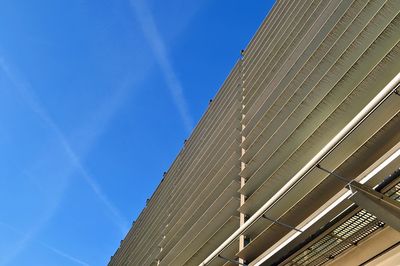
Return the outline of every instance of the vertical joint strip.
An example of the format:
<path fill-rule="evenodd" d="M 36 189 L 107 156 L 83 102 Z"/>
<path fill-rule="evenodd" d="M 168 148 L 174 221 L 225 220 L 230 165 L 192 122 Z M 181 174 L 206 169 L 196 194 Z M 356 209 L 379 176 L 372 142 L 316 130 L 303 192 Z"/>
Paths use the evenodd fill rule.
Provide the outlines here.
<path fill-rule="evenodd" d="M 241 95 L 240 96 L 240 101 L 241 111 L 245 110 L 244 109 L 243 101 L 244 97 L 244 74 L 243 67 L 245 55 L 245 51 L 243 50 L 242 49 L 239 62 L 240 66 L 239 64 L 240 70 L 239 68 L 240 76 L 239 83 Z M 241 113 L 240 117 L 241 131 L 241 146 L 245 140 L 245 136 L 243 134 L 244 127 L 243 120 L 245 115 L 243 112 L 239 112 Z M 240 235 L 239 240 L 239 251 L 240 251 L 245 247 L 247 243 L 245 235 Z M 240 226 L 242 226 L 246 221 L 247 216 L 243 213 L 240 213 Z M 240 196 L 240 206 L 243 206 L 246 200 L 246 196 L 245 195 L 241 193 Z M 246 182 L 246 180 L 242 175 L 240 178 L 240 187 L 243 188 Z M 240 171 L 242 172 L 245 168 L 246 164 L 242 161 L 240 161 Z M 244 154 L 246 150 L 242 148 L 241 151 L 241 159 Z M 243 259 L 239 258 L 239 263 L 241 263 L 241 265 L 245 265 Z"/>

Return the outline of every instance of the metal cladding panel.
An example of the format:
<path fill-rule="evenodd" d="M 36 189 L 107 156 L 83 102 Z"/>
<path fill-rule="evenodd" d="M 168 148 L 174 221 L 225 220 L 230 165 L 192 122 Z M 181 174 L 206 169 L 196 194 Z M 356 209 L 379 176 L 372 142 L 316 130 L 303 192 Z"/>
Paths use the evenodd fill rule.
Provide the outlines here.
<path fill-rule="evenodd" d="M 240 175 L 248 180 L 239 192 L 247 196 L 246 202 L 238 210 L 250 217 L 280 189 L 374 97 L 400 70 L 399 58 L 400 46 L 400 1 L 359 1 L 338 1 L 334 7 L 334 0 L 324 10 L 332 10 L 321 24 L 317 18 L 307 32 L 309 39 L 297 43 L 290 57 L 280 62 L 267 61 L 258 65 L 265 64 L 266 68 L 250 70 L 244 78 L 244 89 L 254 90 L 254 96 L 248 91 L 245 96 L 255 98 L 247 101 L 248 106 L 241 111 L 245 117 L 242 121 L 245 128 L 242 132 L 244 139 L 241 146 L 245 151 L 240 159 L 246 164 Z M 400 100 L 395 96 L 391 96 L 343 142 L 323 161 L 333 171 L 341 171 L 351 177 L 356 177 L 357 173 L 368 168 L 381 152 L 386 151 L 398 142 Z M 271 217 L 294 226 L 300 223 L 330 198 L 335 192 L 343 188 L 343 184 L 314 169 L 288 193 L 274 204 L 265 214 Z M 291 229 L 266 222 L 258 221 L 246 234 L 252 241 L 236 255 L 250 263 L 288 233 Z M 265 72 L 262 82 L 252 78 L 251 71 Z M 254 64 L 250 59 L 247 63 L 245 53 L 243 67 Z M 322 30 L 313 32 L 313 27 L 318 27 Z M 276 52 L 276 58 L 285 56 Z M 374 147 L 370 141 L 381 144 Z"/>
<path fill-rule="evenodd" d="M 210 105 L 208 109 L 179 154 L 144 209 L 108 265 L 151 265 L 160 261 L 163 265 L 168 260 L 190 260 L 191 256 L 182 256 L 180 248 L 186 246 L 192 235 L 198 237 L 193 240 L 187 250 L 192 250 L 193 259 L 199 260 L 204 252 L 199 250 L 203 245 L 202 250 L 208 250 L 218 244 L 222 236 L 219 232 L 231 232 L 227 229 L 237 227 L 239 202 L 238 198 L 240 163 L 240 101 L 241 93 L 240 89 L 241 77 L 238 67 L 235 67 Z M 208 237 L 213 245 L 207 247 Z M 231 253 L 235 254 L 238 250 L 237 246 Z M 232 217 L 228 223 L 223 227 L 228 218 Z"/>
<path fill-rule="evenodd" d="M 372 100 L 400 70 L 400 0 L 279 0 L 275 5 L 260 27 L 198 124 L 130 231 L 111 260 L 109 265 L 198 265 L 239 227 L 239 212 L 250 217 L 272 197 Z M 324 167 L 353 179 L 370 167 L 400 141 L 400 96 L 391 95 L 320 162 Z M 265 213 L 268 217 L 293 226 L 299 225 L 345 187 L 342 183 L 317 169 L 312 169 L 287 192 L 273 203 Z M 208 265 L 231 265 L 238 257 L 253 265 L 266 251 L 284 238 L 291 230 L 261 217 L 244 232 L 249 242 L 240 251 L 237 239 L 219 255 L 232 261 L 216 257 Z M 242 204 L 237 200 L 241 194 L 245 200 Z M 240 178 L 245 180 L 245 184 L 239 184 Z"/>

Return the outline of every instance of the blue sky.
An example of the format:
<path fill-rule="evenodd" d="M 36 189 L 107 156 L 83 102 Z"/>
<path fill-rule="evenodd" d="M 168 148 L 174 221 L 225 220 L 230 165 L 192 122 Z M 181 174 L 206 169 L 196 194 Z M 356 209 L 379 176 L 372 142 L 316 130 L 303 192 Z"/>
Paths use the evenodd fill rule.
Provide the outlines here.
<path fill-rule="evenodd" d="M 131 225 L 137 217 L 193 128 L 208 106 L 209 99 L 213 97 L 272 5 L 274 1 L 204 0 L 191 1 L 179 0 L 160 1 L 130 0 L 68 0 L 2 0 L 0 4 L 0 265 L 106 265 Z"/>

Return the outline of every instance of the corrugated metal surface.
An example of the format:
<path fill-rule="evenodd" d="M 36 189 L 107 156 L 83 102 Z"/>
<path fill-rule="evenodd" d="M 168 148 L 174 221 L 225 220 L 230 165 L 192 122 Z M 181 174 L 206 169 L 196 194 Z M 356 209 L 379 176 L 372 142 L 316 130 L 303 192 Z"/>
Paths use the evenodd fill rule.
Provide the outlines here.
<path fill-rule="evenodd" d="M 246 185 L 239 191 L 249 197 L 239 211 L 251 216 L 273 195 L 365 106 L 399 71 L 400 32 L 399 1 L 363 1 L 323 1 L 313 8 L 321 8 L 316 17 L 306 16 L 310 24 L 303 22 L 294 31 L 298 33 L 304 25 L 306 32 L 301 33 L 302 39 L 295 41 L 295 45 L 285 54 L 284 50 L 264 48 L 264 53 L 269 53 L 270 57 L 258 57 L 260 68 L 256 68 L 253 58 L 244 56 L 245 79 L 244 84 L 249 100 L 244 102 L 248 106 L 242 110 L 245 118 L 242 122 L 246 126 L 242 133 L 246 139 L 241 143 L 245 151 L 241 159 L 247 164 L 240 174 L 247 179 Z M 392 97 L 368 119 L 326 158 L 323 163 L 333 170 L 358 162 L 357 152 L 368 149 L 368 160 L 359 165 L 358 172 L 366 169 L 379 152 L 367 148 L 374 136 L 384 130 L 398 129 L 400 100 Z M 295 226 L 323 204 L 331 196 L 344 186 L 335 180 L 326 180 L 327 175 L 314 169 L 283 198 L 267 211 L 268 216 Z M 256 258 L 291 230 L 267 221 L 260 220 L 245 233 L 252 241 L 236 255 L 250 262 Z M 399 135 L 393 132 L 385 142 L 397 143 Z M 274 45 L 267 41 L 257 40 L 263 34 L 259 34 L 253 42 Z M 254 54 L 255 46 L 250 46 L 245 53 Z M 283 46 L 290 44 L 290 39 L 276 44 Z M 352 177 L 357 176 L 357 171 L 346 171 Z M 302 1 L 304 6 L 310 1 Z M 287 38 L 283 33 L 280 38 Z M 381 143 L 382 139 L 375 139 Z"/>
<path fill-rule="evenodd" d="M 351 120 L 361 111 L 400 70 L 400 0 L 282 0 L 277 2 L 245 50 L 242 59 L 236 65 L 145 208 L 112 259 L 109 265 L 198 265 L 239 227 L 239 212 L 251 216 L 280 189 Z M 321 162 L 326 168 L 352 179 L 367 169 L 400 141 L 400 96 L 392 95 L 383 103 Z M 296 227 L 344 187 L 343 183 L 314 168 L 288 192 L 270 207 L 264 215 Z M 259 259 L 262 254 L 288 234 L 290 229 L 266 219 L 258 219 L 245 233 L 249 243 L 240 251 L 237 240 L 222 252 L 221 256 L 231 259 L 241 258 L 250 263 Z M 215 257 L 209 265 L 230 265 L 230 263 Z M 239 194 L 246 196 L 245 202 L 239 205 Z M 247 183 L 240 187 L 240 177 L 245 178 Z M 324 245 L 340 242 L 328 239 Z"/>

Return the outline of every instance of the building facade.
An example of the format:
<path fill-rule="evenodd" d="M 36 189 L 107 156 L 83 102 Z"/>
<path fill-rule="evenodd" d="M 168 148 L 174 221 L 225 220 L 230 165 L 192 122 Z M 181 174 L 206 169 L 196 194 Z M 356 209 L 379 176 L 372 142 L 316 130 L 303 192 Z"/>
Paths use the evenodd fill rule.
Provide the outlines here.
<path fill-rule="evenodd" d="M 400 0 L 279 0 L 275 5 L 260 27 L 191 135 L 111 260 L 109 265 L 173 265 L 400 265 L 400 115 L 400 14 Z"/>

